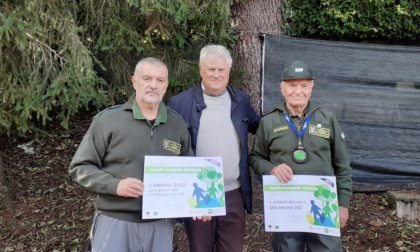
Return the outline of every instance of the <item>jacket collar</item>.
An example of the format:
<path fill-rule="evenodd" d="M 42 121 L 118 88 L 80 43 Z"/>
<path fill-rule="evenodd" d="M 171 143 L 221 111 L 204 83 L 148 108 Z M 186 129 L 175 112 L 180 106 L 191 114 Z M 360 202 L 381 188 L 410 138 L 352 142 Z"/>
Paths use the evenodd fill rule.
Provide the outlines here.
<path fill-rule="evenodd" d="M 201 86 L 202 80 L 200 80 L 196 86 L 194 92 L 195 99 L 197 102 L 197 104 L 196 105 L 198 110 L 201 111 L 207 107 L 205 103 L 204 102 L 203 91 Z M 233 103 L 237 103 L 239 102 L 241 98 L 238 96 L 237 96 L 235 91 L 229 84 L 226 88 Z"/>
<path fill-rule="evenodd" d="M 124 110 L 132 110 L 132 106 L 135 98 L 135 94 L 136 93 L 132 94 L 126 103 L 124 104 L 123 105 Z"/>
<path fill-rule="evenodd" d="M 309 100 L 307 107 L 308 106 L 307 110 L 306 110 L 308 115 L 309 114 L 313 112 L 315 110 L 320 107 L 320 106 L 310 101 Z M 288 112 L 288 109 L 286 109 L 286 102 L 281 103 L 283 104 L 278 104 L 274 105 L 276 109 L 281 111 L 282 112 Z"/>

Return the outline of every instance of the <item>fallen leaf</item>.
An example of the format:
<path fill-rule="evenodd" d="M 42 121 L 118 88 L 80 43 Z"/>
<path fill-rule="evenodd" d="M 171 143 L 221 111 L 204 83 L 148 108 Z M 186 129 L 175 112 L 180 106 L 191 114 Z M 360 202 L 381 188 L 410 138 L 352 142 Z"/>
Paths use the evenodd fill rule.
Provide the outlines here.
<path fill-rule="evenodd" d="M 371 221 L 370 220 L 369 225 L 379 227 L 386 225 L 382 222 L 376 221 Z"/>
<path fill-rule="evenodd" d="M 405 241 L 397 241 L 395 244 L 400 247 L 403 246 L 404 242 Z"/>

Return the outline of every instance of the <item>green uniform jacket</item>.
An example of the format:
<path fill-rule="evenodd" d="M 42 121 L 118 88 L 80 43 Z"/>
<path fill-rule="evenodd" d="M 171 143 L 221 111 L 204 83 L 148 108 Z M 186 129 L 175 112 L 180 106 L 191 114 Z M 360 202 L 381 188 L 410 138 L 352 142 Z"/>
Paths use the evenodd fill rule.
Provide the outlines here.
<path fill-rule="evenodd" d="M 274 167 L 283 163 L 288 165 L 292 168 L 294 175 L 321 175 L 336 176 L 339 206 L 347 208 L 352 194 L 352 171 L 342 130 L 333 112 L 316 105 L 309 102 L 306 116 L 312 113 L 308 126 L 302 138 L 302 144 L 309 156 L 308 161 L 302 164 L 298 164 L 292 160 L 292 152 L 297 148 L 298 142 L 298 137 L 290 127 L 284 117 L 283 112 L 289 113 L 285 107 L 285 103 L 280 105 L 275 105 L 276 109 L 262 118 L 260 125 L 257 131 L 253 148 L 249 158 L 250 164 L 256 173 L 262 175 L 269 175 Z"/>
<path fill-rule="evenodd" d="M 142 206 L 142 197 L 136 198 L 120 197 L 116 195 L 117 186 L 121 180 L 130 177 L 136 178 L 143 181 L 144 165 L 144 155 L 180 156 L 193 156 L 189 133 L 182 117 L 174 111 L 167 108 L 164 103 L 160 103 L 158 115 L 153 126 L 145 119 L 136 103 L 133 95 L 125 104 L 112 107 L 101 112 L 94 117 L 90 126 L 69 166 L 69 172 L 73 179 L 88 190 L 99 194 L 95 204 L 97 212 L 116 219 L 133 222 L 142 222 L 141 214 Z"/>

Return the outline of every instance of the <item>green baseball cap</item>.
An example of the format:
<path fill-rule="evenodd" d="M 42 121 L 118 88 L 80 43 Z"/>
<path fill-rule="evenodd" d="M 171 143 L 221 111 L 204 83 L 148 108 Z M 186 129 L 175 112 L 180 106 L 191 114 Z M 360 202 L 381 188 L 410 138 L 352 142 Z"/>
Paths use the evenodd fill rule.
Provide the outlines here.
<path fill-rule="evenodd" d="M 281 80 L 302 79 L 310 79 L 314 80 L 314 77 L 312 71 L 308 65 L 302 62 L 298 61 L 296 61 L 286 68 L 284 70 L 281 77 Z"/>

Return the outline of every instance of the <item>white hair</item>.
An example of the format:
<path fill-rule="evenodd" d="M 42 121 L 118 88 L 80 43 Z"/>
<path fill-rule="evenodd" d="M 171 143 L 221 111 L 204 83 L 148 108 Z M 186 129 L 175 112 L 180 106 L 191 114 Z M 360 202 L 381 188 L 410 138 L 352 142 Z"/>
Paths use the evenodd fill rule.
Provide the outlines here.
<path fill-rule="evenodd" d="M 214 58 L 221 57 L 225 58 L 230 68 L 232 67 L 232 61 L 233 61 L 229 51 L 223 46 L 219 45 L 207 45 L 201 49 L 200 54 L 199 64 L 202 65 L 203 65 L 204 58 L 209 54 L 210 55 L 214 57 Z"/>

